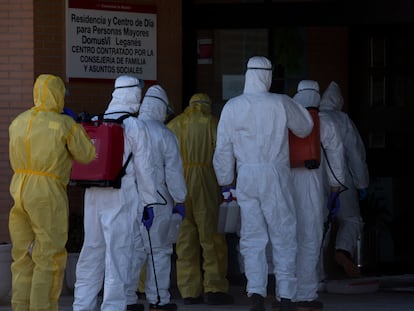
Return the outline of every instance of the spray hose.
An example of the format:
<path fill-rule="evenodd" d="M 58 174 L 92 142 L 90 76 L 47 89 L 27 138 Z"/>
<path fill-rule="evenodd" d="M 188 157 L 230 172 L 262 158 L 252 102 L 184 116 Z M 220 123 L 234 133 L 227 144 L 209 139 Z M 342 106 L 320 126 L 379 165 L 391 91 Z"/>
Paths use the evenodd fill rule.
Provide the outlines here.
<path fill-rule="evenodd" d="M 321 143 L 321 148 L 323 152 L 325 158 L 330 171 L 337 182 L 341 185 L 342 189 L 336 193 L 336 195 L 332 201 L 331 204 L 328 209 L 328 214 L 323 226 L 324 226 L 323 234 L 321 244 L 319 257 L 321 256 L 326 236 L 330 228 L 334 218 L 333 211 L 335 207 L 336 201 L 339 197 L 341 193 L 348 190 L 349 188 L 345 185 L 339 181 L 332 168 L 330 163 L 325 149 Z"/>
<path fill-rule="evenodd" d="M 158 283 L 155 265 L 154 257 L 153 252 L 152 243 L 150 235 L 150 228 L 147 228 L 148 237 L 150 249 L 151 258 L 152 262 L 154 276 L 157 294 L 157 300 L 156 305 L 158 306 L 161 300 L 160 301 L 160 297 Z M 157 190 L 157 192 L 163 200 L 165 202 L 159 203 L 153 203 L 147 204 L 144 208 L 144 213 L 147 208 L 150 208 L 154 206 L 167 205 L 167 201 L 163 195 Z"/>

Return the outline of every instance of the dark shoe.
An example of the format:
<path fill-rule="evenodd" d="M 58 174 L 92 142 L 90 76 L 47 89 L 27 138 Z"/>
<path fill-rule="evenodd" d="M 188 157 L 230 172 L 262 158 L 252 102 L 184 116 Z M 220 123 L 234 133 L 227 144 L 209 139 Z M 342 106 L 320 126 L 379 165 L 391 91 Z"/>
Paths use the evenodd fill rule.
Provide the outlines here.
<path fill-rule="evenodd" d="M 136 291 L 136 294 L 139 300 L 146 300 L 146 296 L 145 292 Z"/>
<path fill-rule="evenodd" d="M 351 257 L 351 256 L 348 252 L 344 250 L 339 249 L 335 251 L 335 260 L 344 270 L 348 277 L 353 278 L 357 278 L 361 277 L 360 269 L 358 267 L 354 262 Z"/>
<path fill-rule="evenodd" d="M 176 311 L 177 309 L 177 305 L 173 303 L 169 303 L 164 305 L 150 304 L 149 306 L 149 310 L 152 311 L 165 310 L 169 310 Z"/>
<path fill-rule="evenodd" d="M 127 305 L 126 311 L 144 311 L 144 305 L 140 304 L 130 304 L 132 305 Z"/>
<path fill-rule="evenodd" d="M 183 301 L 185 305 L 202 304 L 204 303 L 204 300 L 202 295 L 201 295 L 197 297 L 189 297 L 183 298 Z"/>
<path fill-rule="evenodd" d="M 222 292 L 208 292 L 206 295 L 206 300 L 208 305 L 227 305 L 232 304 L 234 303 L 234 299 L 230 294 Z"/>
<path fill-rule="evenodd" d="M 281 302 L 278 300 L 276 300 L 272 302 L 272 311 L 280 311 L 281 307 Z"/>
<path fill-rule="evenodd" d="M 251 306 L 250 311 L 265 311 L 264 297 L 258 294 L 254 293 L 250 298 L 251 302 Z"/>
<path fill-rule="evenodd" d="M 294 301 L 293 303 L 290 299 L 282 298 L 281 297 L 280 306 L 280 311 L 295 311 L 297 310 Z"/>
<path fill-rule="evenodd" d="M 299 311 L 319 311 L 323 310 L 323 303 L 319 301 L 315 300 L 313 301 L 306 301 L 296 302 L 296 310 Z"/>

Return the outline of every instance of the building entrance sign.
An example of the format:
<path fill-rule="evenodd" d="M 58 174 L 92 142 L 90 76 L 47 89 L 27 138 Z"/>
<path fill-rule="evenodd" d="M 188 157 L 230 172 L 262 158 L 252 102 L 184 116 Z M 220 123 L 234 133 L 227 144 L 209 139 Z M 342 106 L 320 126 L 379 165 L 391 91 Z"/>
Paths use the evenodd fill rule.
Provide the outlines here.
<path fill-rule="evenodd" d="M 68 78 L 114 79 L 120 75 L 127 74 L 132 75 L 144 80 L 156 80 L 157 65 L 157 21 L 156 8 L 152 6 L 146 6 L 123 3 L 112 3 L 96 1 L 67 0 L 66 13 L 66 73 Z"/>

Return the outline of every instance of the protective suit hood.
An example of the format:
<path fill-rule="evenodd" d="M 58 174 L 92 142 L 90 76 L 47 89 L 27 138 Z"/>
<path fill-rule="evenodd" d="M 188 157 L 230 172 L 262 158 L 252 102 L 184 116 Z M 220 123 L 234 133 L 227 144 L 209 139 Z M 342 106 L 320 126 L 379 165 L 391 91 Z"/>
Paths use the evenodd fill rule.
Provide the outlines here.
<path fill-rule="evenodd" d="M 211 105 L 212 103 L 210 98 L 207 94 L 203 93 L 196 93 L 190 98 L 189 105 L 189 109 L 197 108 L 198 109 L 205 113 L 211 114 Z"/>
<path fill-rule="evenodd" d="M 166 117 L 169 104 L 168 98 L 166 93 L 164 89 L 159 85 L 154 85 L 149 88 L 146 93 L 144 97 L 140 108 L 140 112 L 139 116 L 143 119 L 156 120 L 163 122 Z"/>
<path fill-rule="evenodd" d="M 333 81 L 332 81 L 327 88 L 323 94 L 322 97 L 320 104 L 320 110 L 334 110 L 341 111 L 344 104 L 344 100 L 340 89 L 337 83 Z"/>
<path fill-rule="evenodd" d="M 52 111 L 60 113 L 64 107 L 64 100 L 66 89 L 64 84 L 61 78 L 53 75 L 47 74 L 42 74 L 36 79 L 33 91 L 34 102 L 34 106 L 39 110 L 44 111 Z"/>
<path fill-rule="evenodd" d="M 250 58 L 247 64 L 247 70 L 245 76 L 245 84 L 243 93 L 256 93 L 265 92 L 269 91 L 271 85 L 272 79 L 272 66 L 271 62 L 267 58 L 260 56 L 255 56 Z"/>
<path fill-rule="evenodd" d="M 124 112 L 135 113 L 139 111 L 140 105 L 142 89 L 143 85 L 143 81 L 137 78 L 130 76 L 125 75 L 118 77 L 115 81 L 115 88 L 112 94 L 112 99 L 108 107 L 107 112 L 116 112 L 120 111 Z"/>
<path fill-rule="evenodd" d="M 300 81 L 297 88 L 297 92 L 294 96 L 294 100 L 304 107 L 304 108 L 313 107 L 319 107 L 320 103 L 319 85 L 317 81 L 309 80 L 304 80 Z"/>

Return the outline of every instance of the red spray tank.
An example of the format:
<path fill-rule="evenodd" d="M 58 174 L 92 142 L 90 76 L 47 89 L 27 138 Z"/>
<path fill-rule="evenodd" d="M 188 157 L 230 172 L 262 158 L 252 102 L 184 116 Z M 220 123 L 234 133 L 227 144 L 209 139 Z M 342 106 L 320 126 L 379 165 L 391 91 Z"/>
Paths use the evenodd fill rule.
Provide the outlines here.
<path fill-rule="evenodd" d="M 71 185 L 85 186 L 86 187 L 92 186 L 105 187 L 112 186 L 110 182 L 114 181 L 122 168 L 124 147 L 123 128 L 121 124 L 106 122 L 81 123 L 91 139 L 96 149 L 96 158 L 88 164 L 82 164 L 74 161 L 71 174 Z"/>
<path fill-rule="evenodd" d="M 308 110 L 312 117 L 314 125 L 312 130 L 310 134 L 304 138 L 300 138 L 296 136 L 290 131 L 289 132 L 290 165 L 293 168 L 301 167 L 305 167 L 309 169 L 314 169 L 319 168 L 321 156 L 320 136 L 319 113 L 318 108 L 314 107 L 307 107 Z"/>
<path fill-rule="evenodd" d="M 122 178 L 125 174 L 126 167 L 132 157 L 131 152 L 123 165 L 124 143 L 124 130 L 122 124 L 123 120 L 131 116 L 136 115 L 126 112 L 114 112 L 100 115 L 95 122 L 90 119 L 82 124 L 87 133 L 91 139 L 96 149 L 96 157 L 90 164 L 82 164 L 74 161 L 71 174 L 70 185 L 75 185 L 85 187 L 111 187 L 119 189 L 121 185 Z M 124 113 L 121 117 L 114 119 L 104 118 L 105 115 L 115 114 Z"/>

